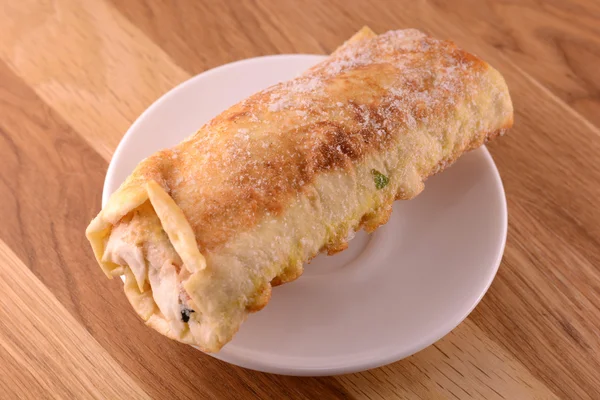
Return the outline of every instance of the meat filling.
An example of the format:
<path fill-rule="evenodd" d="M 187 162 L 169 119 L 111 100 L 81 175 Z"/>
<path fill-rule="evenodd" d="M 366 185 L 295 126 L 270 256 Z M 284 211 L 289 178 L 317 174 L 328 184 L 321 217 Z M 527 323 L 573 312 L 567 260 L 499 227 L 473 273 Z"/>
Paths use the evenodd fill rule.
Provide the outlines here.
<path fill-rule="evenodd" d="M 181 259 L 171 244 L 150 204 L 145 203 L 115 225 L 107 241 L 103 260 L 112 262 L 119 265 L 130 268 L 137 282 L 140 292 L 151 290 L 156 305 L 164 317 L 168 321 L 175 332 L 180 333 L 187 328 L 189 323 L 193 321 L 195 312 L 191 299 L 182 284 L 191 274 L 184 268 Z"/>

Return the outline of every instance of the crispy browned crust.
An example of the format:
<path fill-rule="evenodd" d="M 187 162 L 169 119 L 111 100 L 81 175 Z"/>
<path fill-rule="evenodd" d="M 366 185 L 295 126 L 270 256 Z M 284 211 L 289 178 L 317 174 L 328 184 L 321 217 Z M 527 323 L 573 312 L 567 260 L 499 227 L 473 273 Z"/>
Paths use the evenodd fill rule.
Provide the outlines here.
<path fill-rule="evenodd" d="M 407 125 L 406 116 L 414 116 L 417 124 L 424 118 L 445 120 L 454 102 L 459 101 L 472 77 L 489 67 L 485 62 L 458 48 L 451 42 L 425 37 L 418 40 L 413 50 L 394 49 L 394 35 L 386 34 L 353 44 L 351 51 L 338 53 L 295 80 L 277 85 L 254 95 L 226 111 L 202 128 L 190 139 L 172 149 L 159 152 L 140 164 L 136 172 L 138 178 L 160 182 L 181 208 L 192 226 L 201 251 L 213 250 L 224 243 L 236 233 L 252 228 L 268 213 L 280 214 L 290 199 L 312 182 L 320 172 L 338 168 L 351 173 L 354 164 L 368 154 L 393 145 L 400 127 Z M 430 91 L 437 83 L 422 76 L 406 76 L 394 64 L 394 60 L 400 60 L 412 71 L 434 71 L 461 64 L 465 72 L 454 77 L 457 87 L 444 93 L 438 101 L 429 104 L 416 100 L 407 102 L 413 93 Z M 324 92 L 307 91 L 291 97 L 284 109 L 277 109 L 278 95 L 299 86 L 310 87 L 310 81 L 324 86 Z M 372 53 L 374 49 L 383 49 L 378 53 L 370 54 L 370 62 L 336 74 L 337 66 L 358 53 Z M 364 222 L 365 228 L 372 231 L 385 219 Z M 390 94 L 389 87 L 402 87 L 404 94 L 396 96 Z M 271 136 L 271 141 L 257 140 L 257 136 Z M 331 104 L 329 98 L 335 98 L 342 106 Z M 338 113 L 332 119 L 332 108 L 339 108 Z M 245 131 L 254 133 L 248 140 Z M 202 195 L 189 195 L 200 191 Z"/>

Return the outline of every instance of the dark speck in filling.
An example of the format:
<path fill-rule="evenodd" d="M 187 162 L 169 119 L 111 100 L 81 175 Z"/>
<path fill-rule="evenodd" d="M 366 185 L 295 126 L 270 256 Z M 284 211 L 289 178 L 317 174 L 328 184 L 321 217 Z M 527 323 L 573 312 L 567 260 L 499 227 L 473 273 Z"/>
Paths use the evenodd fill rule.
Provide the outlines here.
<path fill-rule="evenodd" d="M 194 313 L 195 311 L 191 309 L 186 308 L 182 308 L 181 313 L 182 321 L 186 323 L 189 321 L 191 313 Z"/>

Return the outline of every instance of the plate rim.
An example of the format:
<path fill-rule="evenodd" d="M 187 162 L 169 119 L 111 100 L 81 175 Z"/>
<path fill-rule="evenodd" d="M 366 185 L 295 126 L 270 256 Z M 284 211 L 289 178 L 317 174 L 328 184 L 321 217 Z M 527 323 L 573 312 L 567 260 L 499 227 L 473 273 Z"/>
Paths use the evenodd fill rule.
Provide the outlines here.
<path fill-rule="evenodd" d="M 500 204 L 502 216 L 501 221 L 501 232 L 502 240 L 488 280 L 482 287 L 481 292 L 470 307 L 454 322 L 448 323 L 449 328 L 441 330 L 436 334 L 426 337 L 409 350 L 401 351 L 362 363 L 345 366 L 311 367 L 290 367 L 283 365 L 268 364 L 261 362 L 257 362 L 224 352 L 209 354 L 214 358 L 246 368 L 262 372 L 293 376 L 333 376 L 360 372 L 394 363 L 417 353 L 434 344 L 447 335 L 464 322 L 481 301 L 488 291 L 498 272 L 505 250 L 508 226 L 508 218 L 506 197 L 503 184 L 498 170 L 488 148 L 484 145 L 473 151 L 482 151 L 486 162 L 491 164 L 494 175 L 496 185 L 499 185 L 502 200 Z"/>
<path fill-rule="evenodd" d="M 101 202 L 103 208 L 106 203 L 110 195 L 109 188 L 113 183 L 114 170 L 116 166 L 113 160 L 120 158 L 122 152 L 123 152 L 127 142 L 130 141 L 133 134 L 137 127 L 142 124 L 142 121 L 163 103 L 172 97 L 177 95 L 186 85 L 193 84 L 196 80 L 208 78 L 211 75 L 239 66 L 238 65 L 257 62 L 261 62 L 269 59 L 286 58 L 303 58 L 310 57 L 316 60 L 321 59 L 325 59 L 327 55 L 309 54 L 278 54 L 261 56 L 238 60 L 209 69 L 188 78 L 161 95 L 148 106 L 135 120 L 130 126 L 120 140 L 112 156 L 108 166 L 104 181 Z"/>
<path fill-rule="evenodd" d="M 501 177 L 497 167 L 489 151 L 484 145 L 475 151 L 482 152 L 486 162 L 491 167 L 495 186 L 501 198 L 499 202 L 500 222 L 500 228 L 501 242 L 487 281 L 482 287 L 481 292 L 470 307 L 456 319 L 449 320 L 448 326 L 429 336 L 425 336 L 420 342 L 406 350 L 391 353 L 383 356 L 373 357 L 369 360 L 344 366 L 326 366 L 321 368 L 312 366 L 293 366 L 252 360 L 228 351 L 226 346 L 218 353 L 203 353 L 220 360 L 242 367 L 262 372 L 296 376 L 330 376 L 358 372 L 390 364 L 417 353 L 433 344 L 451 332 L 466 319 L 480 302 L 488 291 L 499 270 L 504 253 L 506 244 L 508 227 L 508 213 L 506 195 Z M 159 97 L 139 115 L 123 136 L 111 158 L 105 177 L 102 194 L 102 204 L 103 208 L 112 193 L 110 189 L 114 184 L 118 161 L 127 147 L 138 127 L 147 116 L 151 114 L 163 103 L 175 96 L 188 85 L 192 84 L 197 80 L 210 78 L 211 75 L 249 63 L 259 63 L 274 59 L 291 58 L 303 59 L 312 58 L 316 61 L 327 57 L 323 55 L 305 54 L 280 54 L 263 56 L 239 60 L 218 66 L 195 75 L 183 81 Z"/>

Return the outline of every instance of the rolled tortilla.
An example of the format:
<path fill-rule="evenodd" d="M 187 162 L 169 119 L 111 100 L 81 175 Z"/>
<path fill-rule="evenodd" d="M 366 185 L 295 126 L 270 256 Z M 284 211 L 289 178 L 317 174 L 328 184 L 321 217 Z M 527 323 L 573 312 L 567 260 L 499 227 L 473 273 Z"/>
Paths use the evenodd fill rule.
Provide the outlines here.
<path fill-rule="evenodd" d="M 365 27 L 324 61 L 294 79 L 265 89 L 223 112 L 182 143 L 169 150 L 163 150 L 142 161 L 89 226 L 86 233 L 98 261 L 108 277 L 125 275 L 125 292 L 136 312 L 153 328 L 171 338 L 214 352 L 230 341 L 248 314 L 265 306 L 270 298 L 272 285 L 288 282 L 302 275 L 303 265 L 321 251 L 332 253 L 346 248 L 348 238 L 361 228 L 372 231 L 388 220 L 394 199 L 411 199 L 423 190 L 425 179 L 452 164 L 460 155 L 505 132 L 513 123 L 513 110 L 507 87 L 501 75 L 485 62 L 446 41 L 435 40 L 416 30 L 393 31 L 378 36 Z"/>

